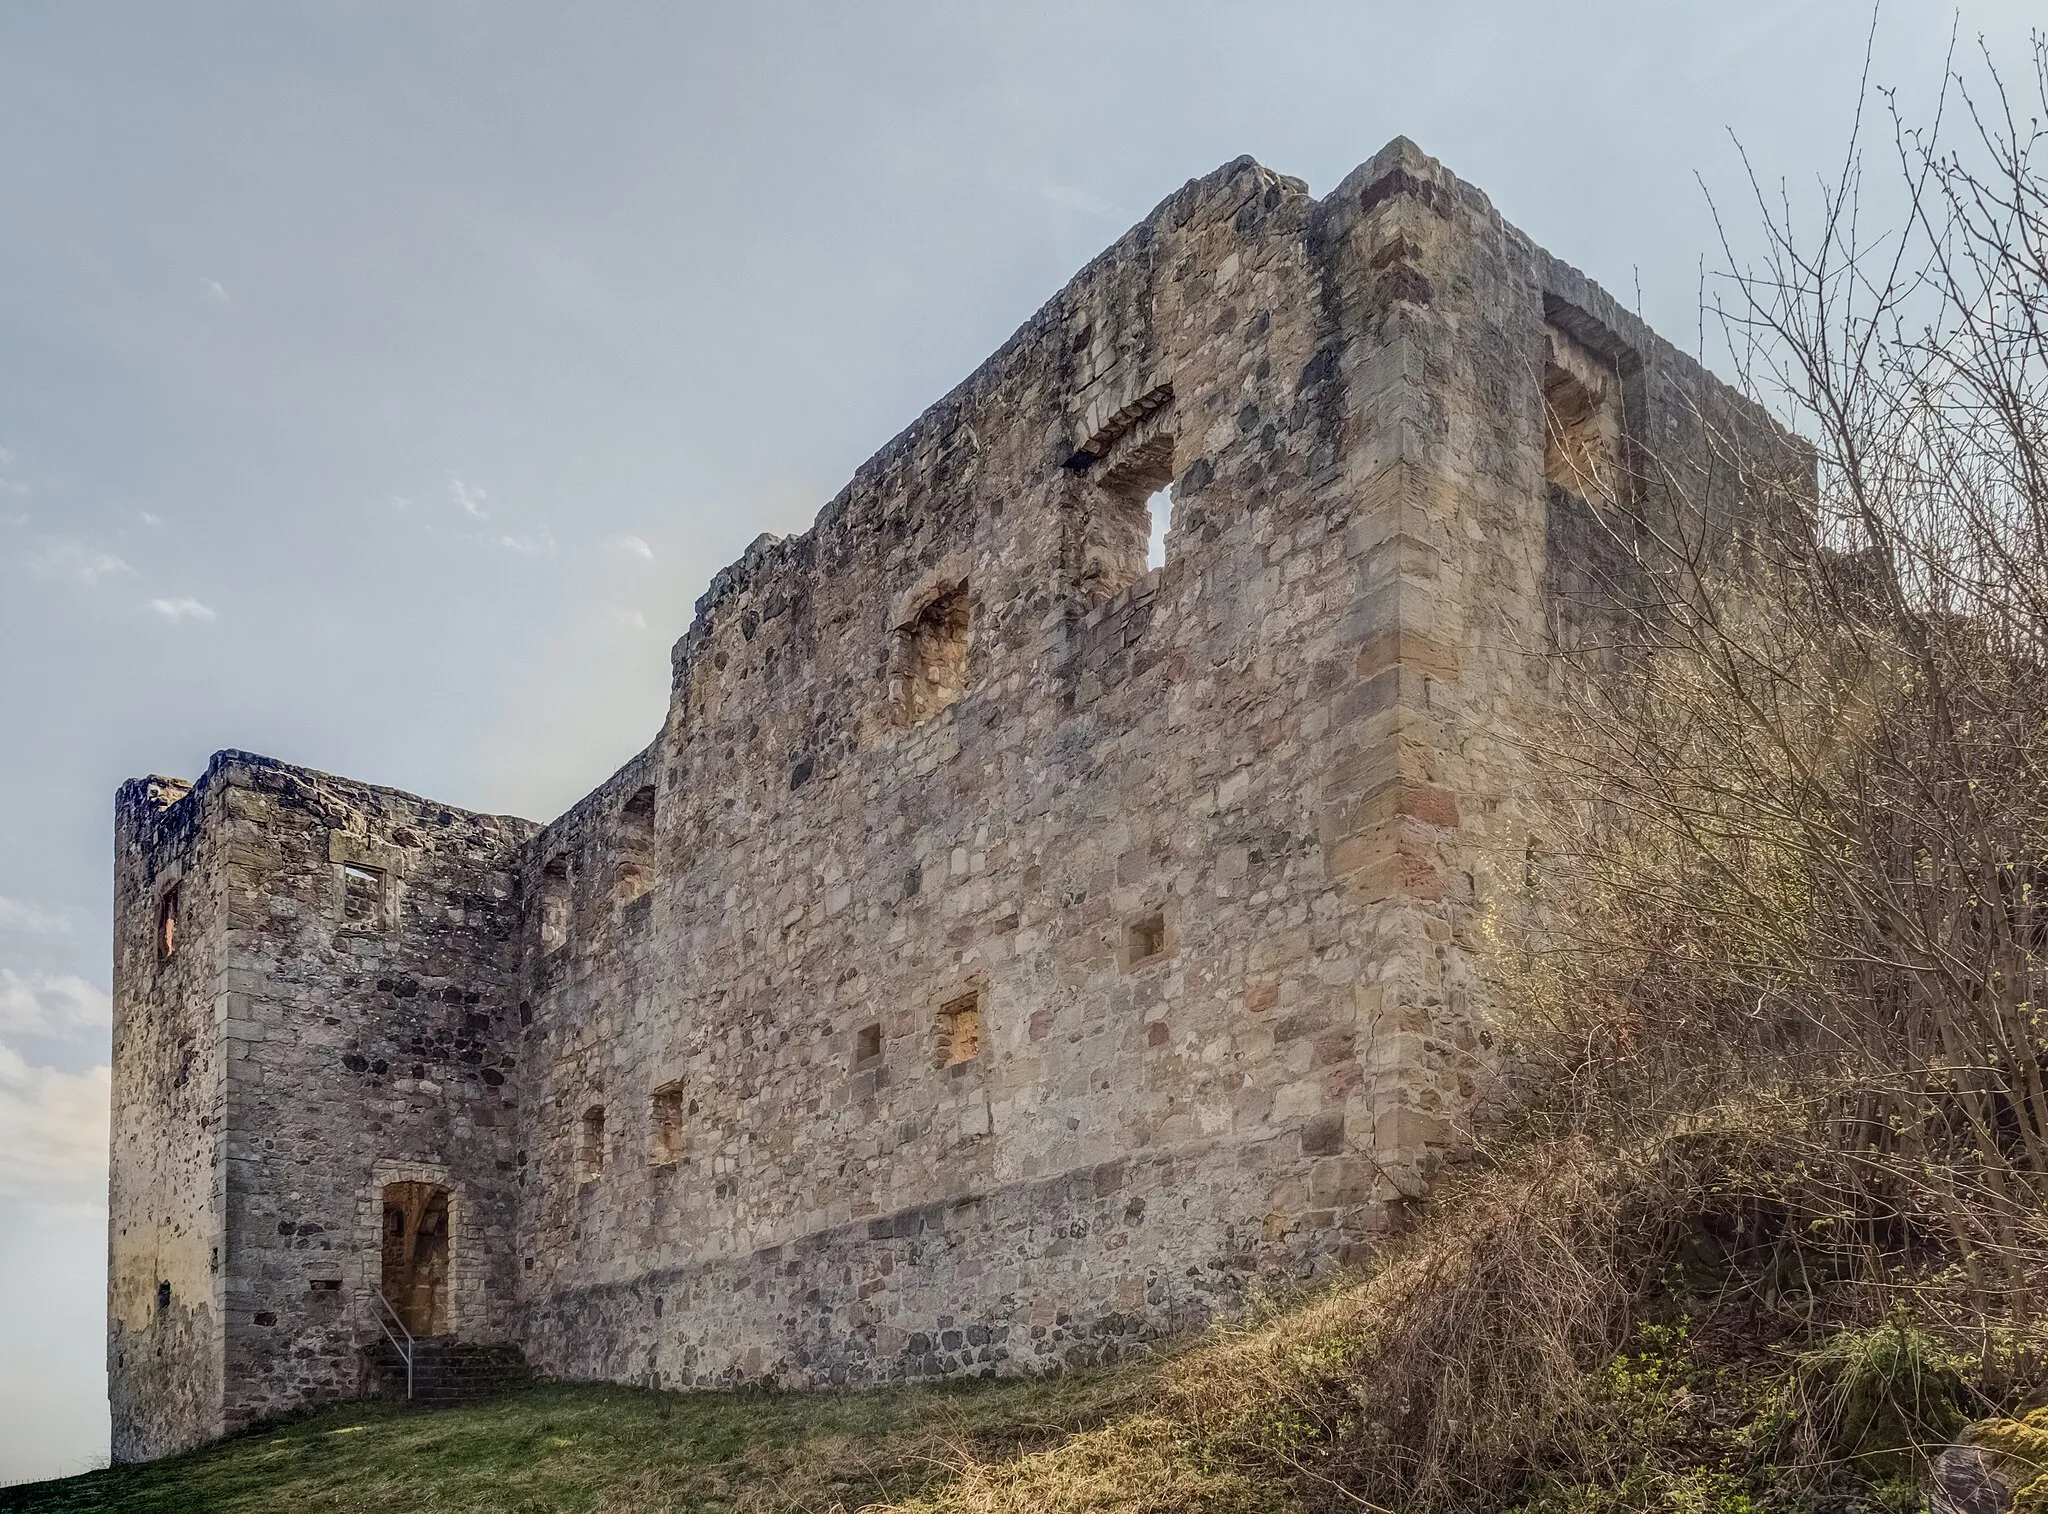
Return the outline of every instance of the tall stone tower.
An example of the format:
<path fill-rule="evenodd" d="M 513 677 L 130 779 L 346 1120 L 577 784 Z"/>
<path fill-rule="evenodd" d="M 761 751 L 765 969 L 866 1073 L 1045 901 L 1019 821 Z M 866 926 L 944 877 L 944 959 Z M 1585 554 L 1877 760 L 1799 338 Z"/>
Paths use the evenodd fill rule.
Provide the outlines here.
<path fill-rule="evenodd" d="M 551 825 L 479 814 L 231 751 L 195 782 L 137 780 L 118 798 L 115 1085 L 108 1357 L 118 1459 L 152 1457 L 301 1403 L 354 1394 L 387 1316 L 424 1335 L 517 1345 L 543 1373 L 665 1385 L 862 1383 L 1095 1362 L 1234 1308 L 1257 1279 L 1306 1275 L 1355 1254 L 1431 1183 L 1489 1075 L 1466 939 L 1498 853 L 1517 845 L 1517 736 L 1538 704 L 1542 644 L 1621 526 L 1694 507 L 1680 480 L 1709 446 L 1777 447 L 1770 425 L 1410 143 L 1397 139 L 1324 198 L 1243 158 L 1185 186 L 1084 270 L 976 372 L 870 460 L 802 536 L 762 539 L 714 580 L 675 651 L 670 713 L 651 746 Z M 1147 561 L 1151 522 L 1171 502 L 1162 563 Z"/>

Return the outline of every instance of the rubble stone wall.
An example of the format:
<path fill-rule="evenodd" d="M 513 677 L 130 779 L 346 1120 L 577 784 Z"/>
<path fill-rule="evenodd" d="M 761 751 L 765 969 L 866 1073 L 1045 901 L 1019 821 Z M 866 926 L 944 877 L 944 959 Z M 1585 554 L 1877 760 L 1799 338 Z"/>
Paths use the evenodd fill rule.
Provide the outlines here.
<path fill-rule="evenodd" d="M 225 951 L 226 843 L 217 799 L 193 793 L 190 783 L 154 778 L 125 783 L 115 801 L 113 1036 L 107 1363 L 115 1460 L 147 1460 L 222 1433 L 224 1314 L 220 1266 L 224 1210 L 225 1091 L 217 1032 L 217 983 Z M 167 917 L 172 939 L 162 940 Z"/>
<path fill-rule="evenodd" d="M 1435 161 L 1397 140 L 1323 199 L 1244 158 L 1186 186 L 1077 276 L 976 373 L 873 457 L 802 535 L 762 539 L 714 580 L 675 651 L 670 714 L 650 747 L 545 829 L 226 753 L 195 794 L 234 844 L 219 1048 L 228 1110 L 226 1420 L 353 1389 L 350 1347 L 372 1337 L 379 1184 L 429 1180 L 454 1192 L 457 1334 L 518 1340 L 544 1373 L 668 1384 L 869 1382 L 1097 1361 L 1238 1307 L 1251 1286 L 1308 1276 L 1369 1246 L 1457 1155 L 1494 1074 L 1468 948 L 1476 907 L 1520 876 L 1522 739 L 1542 704 L 1560 603 L 1612 588 L 1617 523 L 1675 512 L 1689 489 L 1642 459 L 1700 463 L 1719 445 L 1774 445 L 1775 433 L 1578 274 L 1539 251 Z M 1147 566 L 1148 497 L 1171 488 L 1164 565 Z M 379 930 L 353 927 L 367 869 L 389 890 Z"/>

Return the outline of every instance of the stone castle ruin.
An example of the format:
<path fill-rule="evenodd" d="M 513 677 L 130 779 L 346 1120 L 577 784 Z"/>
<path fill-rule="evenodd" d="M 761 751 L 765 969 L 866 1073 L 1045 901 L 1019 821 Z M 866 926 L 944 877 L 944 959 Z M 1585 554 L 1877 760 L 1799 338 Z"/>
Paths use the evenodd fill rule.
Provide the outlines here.
<path fill-rule="evenodd" d="M 1398 139 L 1323 198 L 1245 158 L 1186 185 L 1084 270 L 975 373 L 872 458 L 801 536 L 760 539 L 714 579 L 674 652 L 670 711 L 652 744 L 551 825 L 484 814 L 230 750 L 196 780 L 136 779 L 118 794 L 108 1368 L 117 1460 L 161 1456 L 279 1411 L 362 1392 L 385 1328 L 520 1353 L 542 1374 L 664 1385 L 860 1384 L 1093 1363 L 1230 1310 L 1260 1281 L 1304 1276 L 1353 1256 L 1429 1186 L 1488 1070 L 1465 943 L 1489 847 L 1514 829 L 1519 789 L 1515 739 L 1539 695 L 1528 662 L 1596 553 L 1602 515 L 1677 508 L 1633 458 L 1697 448 L 1704 412 L 1764 422 L 1582 276 L 1538 249 L 1435 161 Z M 1164 566 L 1147 566 L 1150 507 L 1170 489 Z"/>

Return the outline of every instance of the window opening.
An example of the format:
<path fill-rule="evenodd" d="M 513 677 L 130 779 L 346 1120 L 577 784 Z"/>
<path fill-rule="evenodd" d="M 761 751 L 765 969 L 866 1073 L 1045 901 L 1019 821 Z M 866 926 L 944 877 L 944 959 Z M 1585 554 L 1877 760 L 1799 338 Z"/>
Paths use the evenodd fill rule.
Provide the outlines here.
<path fill-rule="evenodd" d="M 1162 914 L 1154 914 L 1130 923 L 1126 929 L 1125 952 L 1126 967 L 1133 967 L 1164 955 L 1167 943 L 1165 922 Z"/>
<path fill-rule="evenodd" d="M 581 1182 L 591 1182 L 602 1178 L 605 1162 L 605 1114 L 602 1105 L 594 1105 L 586 1110 L 581 1118 L 579 1153 L 579 1172 Z"/>
<path fill-rule="evenodd" d="M 1164 565 L 1172 507 L 1171 488 L 1175 474 L 1175 437 L 1159 434 L 1133 446 L 1096 479 L 1094 500 L 1087 512 L 1080 581 L 1090 603 L 1099 603 L 1122 591 L 1151 568 Z"/>
<path fill-rule="evenodd" d="M 1590 503 L 1616 504 L 1621 494 L 1622 403 L 1619 376 L 1614 366 L 1554 327 L 1549 331 L 1550 355 L 1542 374 L 1545 425 L 1545 474 L 1548 482 Z"/>
<path fill-rule="evenodd" d="M 178 944 L 178 926 L 177 921 L 180 886 L 174 884 L 164 892 L 158 903 L 156 936 L 159 959 L 167 960 L 175 954 Z"/>
<path fill-rule="evenodd" d="M 375 929 L 382 921 L 385 875 L 380 869 L 354 864 L 343 864 L 343 915 L 345 924 Z"/>
<path fill-rule="evenodd" d="M 971 993 L 949 1001 L 939 1011 L 937 1061 L 941 1068 L 962 1064 L 977 1059 L 981 1045 L 981 1018 L 979 993 Z"/>
<path fill-rule="evenodd" d="M 966 688 L 971 612 L 968 584 L 963 581 L 938 594 L 897 630 L 890 693 L 898 725 L 915 725 L 933 717 L 956 701 Z"/>
<path fill-rule="evenodd" d="M 880 1059 L 882 1049 L 882 1028 L 878 1022 L 860 1028 L 856 1033 L 854 1051 L 854 1066 L 859 1068 Z"/>
<path fill-rule="evenodd" d="M 655 789 L 650 785 L 637 790 L 621 810 L 614 890 L 615 902 L 627 905 L 645 895 L 652 886 L 655 848 Z"/>
<path fill-rule="evenodd" d="M 677 1081 L 656 1089 L 652 1095 L 652 1122 L 651 1163 L 660 1166 L 673 1165 L 681 1159 L 685 1148 L 685 1121 L 687 1108 L 683 1084 Z"/>
<path fill-rule="evenodd" d="M 1147 570 L 1163 568 L 1166 561 L 1167 538 L 1171 523 L 1173 505 L 1171 485 L 1154 492 L 1147 502 L 1149 517 L 1149 535 L 1147 557 Z"/>
<path fill-rule="evenodd" d="M 571 877 L 567 858 L 558 856 L 546 863 L 540 883 L 539 922 L 542 954 L 548 954 L 560 949 L 568 941 L 571 901 Z"/>
<path fill-rule="evenodd" d="M 383 1191 L 384 1215 L 380 1288 L 406 1328 L 415 1336 L 430 1337 L 448 1333 L 447 1300 L 450 1231 L 448 1190 L 432 1183 L 404 1181 L 387 1184 Z"/>

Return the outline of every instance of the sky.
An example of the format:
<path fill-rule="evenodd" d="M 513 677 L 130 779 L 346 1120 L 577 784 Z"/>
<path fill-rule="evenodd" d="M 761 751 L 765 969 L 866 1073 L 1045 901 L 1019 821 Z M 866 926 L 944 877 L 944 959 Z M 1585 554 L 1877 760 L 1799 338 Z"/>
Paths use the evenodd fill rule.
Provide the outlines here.
<path fill-rule="evenodd" d="M 82 1470 L 106 1457 L 103 1340 L 112 794 L 126 777 L 199 774 L 212 750 L 235 746 L 485 810 L 550 819 L 653 737 L 665 706 L 668 652 L 710 576 L 760 533 L 801 531 L 861 461 L 971 370 L 1085 262 L 1184 181 L 1245 152 L 1324 193 L 1395 134 L 1415 138 L 1548 249 L 1590 273 L 1681 345 L 1695 348 L 1702 270 L 1721 264 L 1710 193 L 1742 251 L 1754 220 L 1737 139 L 1763 183 L 1803 198 L 1841 163 L 1872 23 L 1868 0 L 1472 0 L 1144 4 L 1133 0 L 749 0 L 749 4 L 298 0 L 13 0 L 0 6 L 0 1483 Z M 1870 75 L 1915 111 L 1939 84 L 1951 27 L 2018 73 L 2039 0 L 1893 0 L 1877 16 Z"/>

